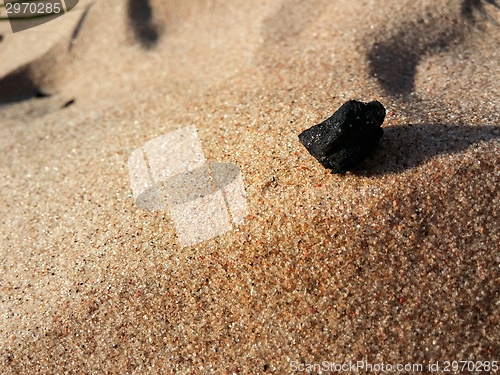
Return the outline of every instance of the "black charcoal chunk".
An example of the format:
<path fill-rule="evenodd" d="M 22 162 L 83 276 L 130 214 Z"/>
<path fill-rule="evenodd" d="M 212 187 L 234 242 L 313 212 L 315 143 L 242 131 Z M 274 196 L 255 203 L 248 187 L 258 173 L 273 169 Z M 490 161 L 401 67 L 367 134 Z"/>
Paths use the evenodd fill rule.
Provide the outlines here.
<path fill-rule="evenodd" d="M 383 133 L 381 126 L 384 120 L 386 111 L 383 105 L 377 101 L 366 103 L 354 100 L 350 100 L 342 105 L 332 116 L 321 123 L 310 128 L 298 135 L 299 139 L 312 156 L 316 158 L 325 168 L 330 169 L 332 173 L 344 173 L 354 167 L 366 158 L 377 145 Z"/>

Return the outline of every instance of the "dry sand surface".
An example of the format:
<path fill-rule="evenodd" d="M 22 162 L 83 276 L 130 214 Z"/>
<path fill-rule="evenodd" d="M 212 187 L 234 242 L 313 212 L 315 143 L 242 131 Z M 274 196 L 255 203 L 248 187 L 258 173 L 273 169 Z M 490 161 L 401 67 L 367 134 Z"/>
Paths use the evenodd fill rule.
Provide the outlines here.
<path fill-rule="evenodd" d="M 365 362 L 373 364 L 426 364 L 453 360 L 500 361 L 500 166 L 500 8 L 491 0 L 369 0 L 205 1 L 83 1 L 65 17 L 13 35 L 7 22 L 0 22 L 0 324 L 0 374 L 114 373 L 119 374 L 226 374 L 291 373 L 301 364 Z M 132 196 L 127 161 L 132 151 L 155 137 L 195 125 L 207 160 L 236 164 L 241 171 L 247 194 L 248 216 L 232 230 L 195 246 L 180 247 L 170 212 L 139 209 Z M 297 134 L 328 117 L 347 99 L 378 100 L 386 106 L 385 133 L 376 151 L 352 173 L 331 175 L 299 143 Z"/>

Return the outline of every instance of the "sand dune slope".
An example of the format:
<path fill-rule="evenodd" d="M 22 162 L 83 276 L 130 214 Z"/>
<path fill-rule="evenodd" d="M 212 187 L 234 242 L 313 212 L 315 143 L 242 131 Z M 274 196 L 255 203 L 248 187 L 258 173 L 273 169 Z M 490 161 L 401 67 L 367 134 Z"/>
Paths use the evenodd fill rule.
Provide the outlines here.
<path fill-rule="evenodd" d="M 131 1 L 80 2 L 73 15 L 15 35 L 4 21 L 0 26 L 0 292 L 0 374 L 110 373 L 223 374 L 290 373 L 305 363 L 364 361 L 374 364 L 423 364 L 455 360 L 500 361 L 499 183 L 500 127 L 500 11 L 494 2 L 477 0 L 403 1 L 306 1 Z M 206 160 L 236 164 L 244 179 L 248 209 L 246 220 L 222 235 L 190 247 L 180 247 L 170 211 L 149 212 L 134 204 L 127 165 L 130 154 L 149 140 L 187 126 L 196 126 Z M 380 101 L 387 107 L 384 135 L 377 150 L 353 172 L 332 176 L 304 150 L 296 135 L 328 117 L 346 100 L 351 99 Z M 37 47 L 25 48 L 38 37 Z"/>

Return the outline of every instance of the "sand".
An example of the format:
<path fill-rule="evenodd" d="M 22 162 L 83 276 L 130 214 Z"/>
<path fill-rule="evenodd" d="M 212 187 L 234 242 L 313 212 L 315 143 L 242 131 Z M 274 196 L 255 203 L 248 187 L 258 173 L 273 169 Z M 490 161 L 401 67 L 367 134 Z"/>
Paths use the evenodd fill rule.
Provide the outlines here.
<path fill-rule="evenodd" d="M 376 364 L 421 364 L 426 371 L 430 362 L 443 371 L 446 361 L 500 361 L 500 188 L 500 10 L 488 1 L 373 1 L 159 1 L 130 3 L 120 1 L 81 2 L 70 14 L 36 28 L 13 34 L 7 22 L 0 22 L 0 153 L 0 374 L 127 373 L 231 374 L 290 373 L 302 369 L 309 373 L 329 372 L 306 364 Z M 192 246 L 180 247 L 170 212 L 142 210 L 133 200 L 127 165 L 129 154 L 149 140 L 187 126 L 196 126 L 207 161 L 233 163 L 242 171 L 249 212 L 244 222 L 224 234 Z M 355 170 L 344 175 L 330 175 L 301 145 L 296 135 L 329 116 L 347 99 L 378 100 L 387 108 L 385 132 L 377 150 Z"/>

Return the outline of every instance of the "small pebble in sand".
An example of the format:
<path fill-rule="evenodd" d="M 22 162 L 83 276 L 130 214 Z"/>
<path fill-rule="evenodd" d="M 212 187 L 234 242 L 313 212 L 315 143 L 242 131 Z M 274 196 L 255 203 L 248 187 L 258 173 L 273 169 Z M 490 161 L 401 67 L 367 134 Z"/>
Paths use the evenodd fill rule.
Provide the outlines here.
<path fill-rule="evenodd" d="M 363 161 L 377 145 L 383 133 L 381 126 L 384 120 L 386 111 L 383 105 L 377 101 L 366 103 L 354 100 L 350 100 L 343 104 L 332 116 L 321 123 L 310 128 L 299 134 L 299 140 L 306 148 L 325 168 L 330 169 L 332 173 L 344 173 Z"/>

